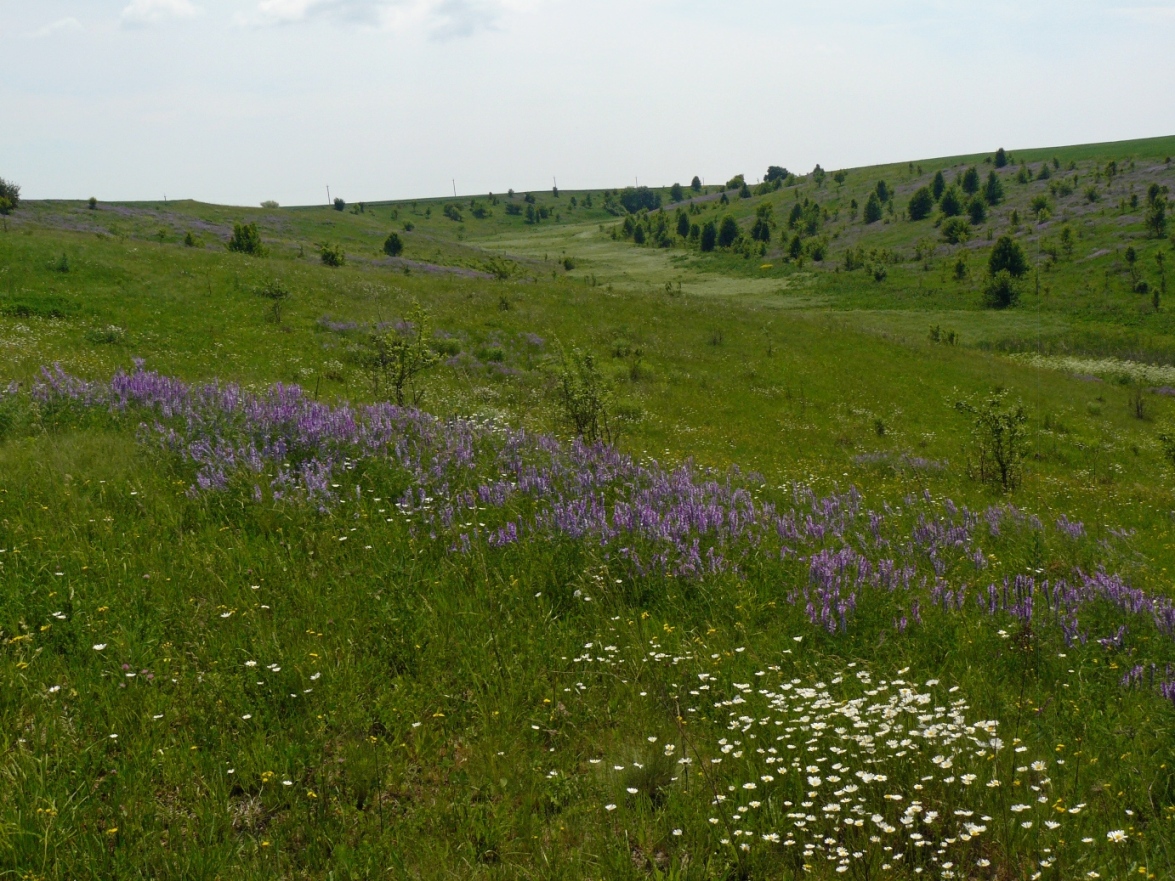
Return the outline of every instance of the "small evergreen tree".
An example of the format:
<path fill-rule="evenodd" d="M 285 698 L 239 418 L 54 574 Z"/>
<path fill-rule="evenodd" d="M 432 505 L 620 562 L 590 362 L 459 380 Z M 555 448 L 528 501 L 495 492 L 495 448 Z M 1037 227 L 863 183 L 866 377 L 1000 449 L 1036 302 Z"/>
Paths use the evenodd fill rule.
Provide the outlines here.
<path fill-rule="evenodd" d="M 1002 182 L 996 172 L 992 169 L 989 173 L 984 189 L 984 195 L 985 199 L 990 206 L 998 205 L 1003 199 L 1004 193 Z"/>
<path fill-rule="evenodd" d="M 1009 160 L 1006 151 L 1001 147 L 996 152 L 994 159 L 994 165 L 997 169 L 1006 167 L 1009 163 Z"/>
<path fill-rule="evenodd" d="M 341 198 L 336 197 L 333 201 L 333 206 L 335 210 L 341 212 L 345 210 L 346 206 L 346 202 Z"/>
<path fill-rule="evenodd" d="M 690 229 L 690 224 L 689 215 L 684 210 L 678 210 L 676 218 L 676 227 L 677 233 L 680 237 L 685 238 L 689 235 Z"/>
<path fill-rule="evenodd" d="M 878 181 L 876 186 L 875 191 L 879 199 L 883 204 L 889 202 L 892 196 L 892 193 L 885 181 Z"/>
<path fill-rule="evenodd" d="M 946 187 L 945 177 L 940 169 L 936 173 L 931 185 L 931 191 L 936 204 L 941 197 Z"/>
<path fill-rule="evenodd" d="M 1167 206 L 1165 198 L 1160 195 L 1153 199 L 1148 206 L 1145 218 L 1145 224 L 1148 234 L 1156 238 L 1161 238 L 1165 236 L 1167 227 L 1167 217 L 1166 212 Z"/>
<path fill-rule="evenodd" d="M 969 195 L 975 195 L 980 190 L 980 178 L 979 173 L 976 167 L 972 166 L 965 171 L 962 180 L 962 188 L 965 194 Z"/>
<path fill-rule="evenodd" d="M 682 186 L 678 183 L 675 182 L 670 189 L 670 200 L 675 203 L 683 201 L 684 197 L 684 192 Z"/>
<path fill-rule="evenodd" d="M 935 201 L 930 188 L 924 186 L 917 190 L 911 198 L 908 207 L 908 215 L 911 221 L 923 220 L 929 216 L 933 210 Z"/>
<path fill-rule="evenodd" d="M 740 231 L 737 223 L 731 215 L 725 215 L 722 219 L 718 231 L 718 246 L 724 248 L 729 248 L 734 244 L 740 235 Z"/>
<path fill-rule="evenodd" d="M 402 254 L 404 246 L 402 239 L 398 233 L 392 231 L 385 241 L 383 247 L 384 253 L 391 257 L 398 257 Z"/>
<path fill-rule="evenodd" d="M 812 175 L 813 181 L 818 188 L 822 186 L 825 181 L 826 173 L 818 163 L 813 170 Z"/>
<path fill-rule="evenodd" d="M 985 222 L 987 217 L 987 204 L 983 197 L 976 194 L 971 199 L 968 204 L 968 213 L 971 224 L 978 226 Z"/>
<path fill-rule="evenodd" d="M 1027 274 L 1029 267 L 1027 258 L 1020 244 L 1011 235 L 1004 235 L 998 239 L 990 256 L 988 265 L 989 275 L 993 277 L 1002 271 L 1008 272 L 1011 277 L 1018 279 Z"/>
<path fill-rule="evenodd" d="M 710 252 L 714 250 L 717 242 L 717 227 L 714 221 L 706 221 L 702 227 L 700 237 L 700 249 L 704 252 Z"/>
<path fill-rule="evenodd" d="M 260 236 L 258 226 L 254 223 L 244 224 L 234 223 L 233 233 L 227 245 L 228 250 L 239 253 L 243 253 L 255 256 L 263 256 L 265 252 Z"/>
<path fill-rule="evenodd" d="M 1006 270 L 1001 270 L 990 277 L 984 289 L 984 305 L 989 308 L 1002 309 L 1016 305 L 1020 295 L 1019 285 L 1016 279 Z"/>
<path fill-rule="evenodd" d="M 957 216 L 961 214 L 963 209 L 963 197 L 958 187 L 954 185 L 950 185 L 944 192 L 940 202 L 940 208 L 944 217 L 948 218 Z"/>
<path fill-rule="evenodd" d="M 702 188 L 702 182 L 698 176 L 694 176 L 692 180 L 690 185 L 691 189 L 695 192 L 700 192 Z"/>
<path fill-rule="evenodd" d="M 864 209 L 863 219 L 866 224 L 871 224 L 880 220 L 883 214 L 882 203 L 875 191 L 870 193 Z"/>
<path fill-rule="evenodd" d="M 330 267 L 339 267 L 345 264 L 345 253 L 341 245 L 326 243 L 321 246 L 320 251 L 320 258 L 323 265 Z"/>
<path fill-rule="evenodd" d="M 799 259 L 803 253 L 803 242 L 800 235 L 796 232 L 792 237 L 788 246 L 788 255 L 790 259 L 795 260 Z"/>

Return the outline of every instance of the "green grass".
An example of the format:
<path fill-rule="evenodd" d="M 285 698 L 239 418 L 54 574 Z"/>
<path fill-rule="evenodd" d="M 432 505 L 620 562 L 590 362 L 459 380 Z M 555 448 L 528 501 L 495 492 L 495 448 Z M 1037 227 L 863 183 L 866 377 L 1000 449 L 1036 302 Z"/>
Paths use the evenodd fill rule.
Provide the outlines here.
<path fill-rule="evenodd" d="M 730 212 L 746 227 L 764 200 L 781 226 L 797 197 L 816 199 L 836 217 L 822 228 L 829 255 L 820 263 L 790 263 L 781 252 L 781 228 L 764 256 L 639 247 L 611 236 L 619 220 L 579 193 L 535 194 L 552 219 L 533 226 L 478 196 L 494 214 L 454 223 L 443 207 L 459 200 L 367 204 L 358 212 L 330 208 L 243 209 L 196 204 L 29 203 L 7 219 L 0 236 L 0 876 L 13 878 L 837 878 L 834 863 L 797 854 L 760 834 L 793 830 L 795 805 L 807 796 L 800 769 L 782 776 L 726 728 L 737 684 L 754 718 L 784 721 L 758 689 L 776 692 L 792 680 L 849 700 L 862 692 L 856 673 L 933 694 L 932 707 L 964 699 L 968 720 L 995 719 L 1008 746 L 997 758 L 959 757 L 1004 782 L 966 792 L 927 782 L 926 807 L 992 816 L 956 878 L 1170 877 L 1175 872 L 1174 706 L 1148 688 L 1123 689 L 1120 677 L 1134 664 L 1175 664 L 1175 650 L 1151 622 L 1100 605 L 1082 619 L 1088 642 L 1067 647 L 1057 627 L 924 605 L 921 625 L 897 629 L 912 607 L 902 595 L 865 601 L 845 633 L 832 636 L 787 597 L 809 583 L 806 560 L 755 558 L 742 572 L 692 580 L 640 574 L 591 539 L 450 551 L 452 535 L 431 536 L 393 515 L 388 502 L 405 492 L 404 475 L 375 469 L 345 477 L 362 495 L 329 508 L 254 500 L 246 488 L 192 496 L 190 465 L 144 439 L 141 413 L 112 415 L 37 403 L 26 394 L 42 365 L 107 379 L 142 357 L 149 369 L 192 381 L 231 380 L 258 391 L 275 382 L 300 384 L 322 401 L 369 401 L 376 392 L 360 362 L 366 328 L 403 320 L 416 303 L 448 339 L 444 361 L 425 376 L 423 408 L 440 416 L 495 419 L 539 433 L 570 434 L 556 398 L 559 346 L 592 352 L 629 419 L 617 444 L 634 456 L 761 474 L 762 498 L 793 505 L 792 482 L 826 494 L 858 487 L 869 509 L 890 508 L 893 554 L 908 543 L 919 515 L 944 517 L 944 499 L 980 512 L 1007 503 L 1041 519 L 1039 529 L 982 532 L 987 570 L 951 558 L 946 582 L 972 596 L 1010 576 L 1059 578 L 1106 568 L 1152 594 L 1170 595 L 1174 499 L 1159 430 L 1175 412 L 1171 398 L 1143 390 L 1145 418 L 1135 418 L 1135 389 L 1111 375 L 1074 377 L 1073 363 L 1112 358 L 1171 365 L 1175 343 L 1170 309 L 1130 290 L 1124 247 L 1140 252 L 1139 267 L 1155 283 L 1167 241 L 1146 238 L 1139 213 L 1116 206 L 1151 182 L 1174 183 L 1175 139 L 1013 152 L 1015 162 L 1073 161 L 1083 181 L 1044 226 L 1025 221 L 1018 233 L 1036 266 L 1020 305 L 1007 311 L 983 310 L 979 298 L 988 246 L 987 226 L 966 247 L 939 243 L 920 261 L 916 244 L 937 235 L 932 221 L 850 222 L 848 204 L 883 178 L 897 189 L 897 210 L 939 168 L 960 171 L 983 156 L 853 170 L 842 188 L 801 178 L 794 187 L 711 208 L 713 187 L 700 219 Z M 1009 497 L 970 476 L 975 441 L 957 402 L 1002 388 L 1025 402 L 1031 449 L 1023 484 Z M 937 772 L 928 741 L 907 758 L 884 754 L 892 788 L 915 798 L 922 777 Z M 992 212 L 991 235 L 1005 232 L 1049 181 L 1006 184 L 1007 201 Z M 843 269 L 844 251 L 888 247 L 898 256 L 884 281 Z M 230 254 L 223 246 L 234 222 L 258 222 L 269 256 Z M 1114 159 L 1124 168 L 1092 209 L 1081 193 L 1094 168 Z M 292 291 L 279 325 L 256 290 L 270 280 Z M 1072 257 L 1043 254 L 1067 221 L 1078 235 Z M 394 228 L 407 248 L 401 260 L 385 260 L 381 243 Z M 1086 536 L 1070 540 L 1054 526 L 1060 515 L 1085 523 Z M 317 246 L 338 243 L 347 263 L 322 266 Z M 916 877 L 875 864 L 847 877 Z M 928 340 L 932 326 L 959 333 L 955 346 Z M 754 828 L 756 846 L 740 850 L 735 827 Z M 1121 649 L 1102 647 L 1120 624 L 1128 624 Z M 1031 802 L 1032 829 L 1008 805 Z M 965 254 L 970 276 L 955 280 L 953 266 Z M 918 576 L 935 579 L 931 561 L 918 558 Z M 1129 840 L 1112 844 L 1106 833 L 1123 829 Z"/>

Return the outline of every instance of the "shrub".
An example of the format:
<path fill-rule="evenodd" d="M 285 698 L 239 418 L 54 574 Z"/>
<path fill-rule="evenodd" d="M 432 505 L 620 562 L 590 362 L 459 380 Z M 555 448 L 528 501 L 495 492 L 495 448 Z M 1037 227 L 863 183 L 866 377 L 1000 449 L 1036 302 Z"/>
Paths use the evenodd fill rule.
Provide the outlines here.
<path fill-rule="evenodd" d="M 522 206 L 513 202 L 508 202 L 505 207 L 505 213 L 510 216 L 521 216 L 523 212 Z"/>
<path fill-rule="evenodd" d="M 675 182 L 670 189 L 670 198 L 672 202 L 681 202 L 684 198 L 684 192 L 682 186 L 678 183 Z"/>
<path fill-rule="evenodd" d="M 963 209 L 963 198 L 958 187 L 954 185 L 950 185 L 944 192 L 940 202 L 940 209 L 945 217 L 954 217 L 960 215 Z"/>
<path fill-rule="evenodd" d="M 813 181 L 818 188 L 822 186 L 826 177 L 826 173 L 818 163 L 811 173 Z"/>
<path fill-rule="evenodd" d="M 290 291 L 277 281 L 271 280 L 257 289 L 256 294 L 261 297 L 267 299 L 271 302 L 271 318 L 274 324 L 281 324 L 283 304 L 290 296 Z"/>
<path fill-rule="evenodd" d="M 596 365 L 592 355 L 574 348 L 569 352 L 561 348 L 557 376 L 557 398 L 564 416 L 577 435 L 589 443 L 594 443 L 601 440 L 609 443 L 613 440 L 609 417 L 609 407 L 611 403 L 611 392 Z"/>
<path fill-rule="evenodd" d="M 788 245 L 788 257 L 793 260 L 799 259 L 803 253 L 803 241 L 800 235 L 796 232 L 792 237 Z"/>
<path fill-rule="evenodd" d="M 391 257 L 398 257 L 402 254 L 404 246 L 402 238 L 396 232 L 392 232 L 386 239 L 383 246 L 384 253 Z"/>
<path fill-rule="evenodd" d="M 187 247 L 196 247 L 198 243 L 196 238 L 190 230 L 187 231 L 183 240 L 183 244 Z"/>
<path fill-rule="evenodd" d="M 738 174 L 733 177 L 726 183 L 725 188 L 727 190 L 739 190 L 745 186 L 745 176 L 742 174 Z"/>
<path fill-rule="evenodd" d="M 1161 238 L 1165 236 L 1167 227 L 1166 200 L 1160 196 L 1152 201 L 1148 207 L 1145 219 L 1145 226 L 1149 235 L 1156 238 Z"/>
<path fill-rule="evenodd" d="M 941 228 L 941 234 L 944 241 L 950 244 L 960 244 L 964 243 L 970 239 L 972 231 L 970 223 L 965 219 L 961 217 L 951 217 L 944 222 Z"/>
<path fill-rule="evenodd" d="M 863 215 L 864 223 L 871 224 L 881 219 L 882 215 L 882 204 L 875 190 L 870 195 L 866 203 Z"/>
<path fill-rule="evenodd" d="M 885 181 L 881 180 L 876 183 L 875 191 L 879 199 L 883 203 L 889 202 L 892 197 L 892 192 Z"/>
<path fill-rule="evenodd" d="M 96 210 L 98 203 L 96 197 L 90 197 L 88 201 L 88 208 L 91 210 Z"/>
<path fill-rule="evenodd" d="M 267 200 L 260 203 L 261 207 L 265 209 L 276 209 L 280 207 L 279 202 L 272 200 Z"/>
<path fill-rule="evenodd" d="M 718 229 L 718 243 L 719 247 L 728 248 L 732 246 L 739 237 L 740 231 L 737 223 L 731 215 L 725 215 L 722 219 Z"/>
<path fill-rule="evenodd" d="M 784 167 L 772 165 L 768 167 L 764 180 L 768 182 L 773 182 L 777 181 L 782 182 L 786 180 L 789 176 L 788 170 Z"/>
<path fill-rule="evenodd" d="M 372 334 L 368 339 L 361 359 L 372 381 L 374 394 L 379 397 L 382 383 L 383 392 L 391 392 L 397 405 L 403 407 L 408 399 L 414 407 L 419 405 L 425 393 L 417 387 L 418 377 L 439 362 L 439 356 L 432 346 L 432 333 L 429 313 L 416 305 L 407 320 L 386 331 Z"/>
<path fill-rule="evenodd" d="M 689 236 L 691 227 L 689 216 L 684 210 L 678 210 L 676 217 L 676 232 L 680 237 L 685 238 Z"/>
<path fill-rule="evenodd" d="M 698 176 L 694 176 L 691 182 L 690 187 L 694 192 L 700 192 L 702 188 L 702 184 L 700 179 Z"/>
<path fill-rule="evenodd" d="M 1006 270 L 1001 270 L 989 278 L 983 293 L 983 303 L 988 308 L 999 309 L 1010 308 L 1018 302 L 1020 294 L 1019 285 L 1015 277 Z"/>
<path fill-rule="evenodd" d="M 994 206 L 1000 203 L 1003 199 L 1004 195 L 1003 184 L 994 170 L 989 173 L 984 189 L 984 197 L 989 205 Z"/>
<path fill-rule="evenodd" d="M 1026 457 L 1028 443 L 1027 414 L 1022 402 L 1008 403 L 1006 390 L 997 390 L 980 401 L 961 401 L 956 403 L 956 409 L 972 418 L 972 436 L 976 449 L 975 475 L 982 482 L 1007 492 L 1020 485 L 1023 475 L 1023 462 Z"/>
<path fill-rule="evenodd" d="M 935 200 L 930 188 L 924 186 L 916 191 L 911 198 L 908 207 L 908 215 L 911 221 L 919 221 L 928 217 L 933 209 Z"/>
<path fill-rule="evenodd" d="M 752 192 L 748 186 L 744 181 L 744 183 L 738 192 L 739 198 L 744 199 L 751 198 Z"/>
<path fill-rule="evenodd" d="M 1051 214 L 1052 208 L 1052 204 L 1048 197 L 1043 194 L 1039 194 L 1033 198 L 1030 204 L 1030 211 L 1036 216 L 1038 220 L 1044 222 Z"/>
<path fill-rule="evenodd" d="M 341 212 L 345 210 L 346 206 L 346 202 L 341 198 L 336 197 L 333 201 L 333 208 L 337 211 Z"/>
<path fill-rule="evenodd" d="M 1099 192 L 1096 186 L 1091 184 L 1084 190 L 1084 196 L 1089 203 L 1096 203 L 1100 198 Z"/>
<path fill-rule="evenodd" d="M 1004 235 L 998 239 L 990 256 L 988 265 L 989 275 L 994 276 L 1002 271 L 1006 271 L 1014 278 L 1022 278 L 1027 272 L 1029 267 L 1027 258 L 1020 244 L 1010 235 Z"/>
<path fill-rule="evenodd" d="M 345 264 L 345 253 L 340 245 L 327 243 L 322 245 L 320 249 L 320 258 L 323 265 L 330 267 L 339 267 Z"/>
<path fill-rule="evenodd" d="M 463 222 L 463 216 L 458 206 L 454 204 L 447 204 L 443 210 L 444 216 L 456 222 Z"/>
<path fill-rule="evenodd" d="M 0 200 L 4 200 L 0 207 L 0 212 L 6 215 L 19 207 L 20 201 L 20 187 L 13 182 L 0 178 Z"/>
<path fill-rule="evenodd" d="M 977 226 L 985 222 L 987 217 L 987 204 L 984 198 L 974 195 L 968 204 L 968 215 L 970 220 L 973 225 Z"/>
<path fill-rule="evenodd" d="M 228 250 L 239 253 L 243 253 L 255 256 L 263 256 L 265 252 L 260 236 L 258 227 L 255 223 L 243 224 L 235 223 L 232 236 L 227 245 Z"/>
<path fill-rule="evenodd" d="M 997 169 L 1005 167 L 1009 164 L 1009 158 L 1005 150 L 1001 147 L 996 152 L 994 158 L 994 165 Z"/>
<path fill-rule="evenodd" d="M 974 195 L 979 192 L 980 186 L 980 178 L 979 173 L 976 167 L 972 166 L 965 171 L 962 180 L 962 188 L 964 193 L 968 195 Z"/>

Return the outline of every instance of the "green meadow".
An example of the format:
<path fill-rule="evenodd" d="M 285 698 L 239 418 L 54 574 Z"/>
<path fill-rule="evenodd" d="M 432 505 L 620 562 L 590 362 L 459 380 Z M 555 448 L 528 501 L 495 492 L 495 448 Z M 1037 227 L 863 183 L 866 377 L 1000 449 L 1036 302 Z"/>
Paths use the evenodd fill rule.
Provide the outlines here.
<path fill-rule="evenodd" d="M 1044 879 L 1175 878 L 1175 542 L 1175 302 L 1166 298 L 1175 262 L 1175 137 L 791 173 L 657 189 L 481 194 L 457 198 L 250 209 L 189 202 L 24 201 L 0 220 L 0 878 L 91 878 Z M 1002 278 L 991 269 L 1006 240 L 1022 262 Z M 118 389 L 177 380 L 167 395 Z M 909 208 L 925 187 L 932 201 L 920 220 Z"/>

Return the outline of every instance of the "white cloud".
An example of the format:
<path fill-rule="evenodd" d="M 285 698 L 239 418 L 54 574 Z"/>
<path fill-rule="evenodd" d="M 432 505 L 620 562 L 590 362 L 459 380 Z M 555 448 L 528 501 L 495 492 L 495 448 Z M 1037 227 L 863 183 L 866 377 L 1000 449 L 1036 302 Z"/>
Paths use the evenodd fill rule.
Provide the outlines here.
<path fill-rule="evenodd" d="M 43 27 L 33 32 L 30 36 L 37 38 L 42 38 L 50 36 L 57 32 L 66 31 L 78 31 L 84 28 L 76 18 L 69 17 L 54 22 Z"/>
<path fill-rule="evenodd" d="M 446 39 L 471 35 L 480 31 L 494 28 L 508 4 L 505 0 L 259 0 L 255 17 L 237 17 L 242 24 L 282 24 L 324 19 L 370 27 L 395 29 L 415 25 L 423 25 L 435 39 Z"/>
<path fill-rule="evenodd" d="M 131 25 L 141 25 L 153 23 L 172 18 L 190 18 L 203 11 L 189 0 L 131 0 L 130 4 L 122 11 L 121 17 L 124 24 Z"/>

